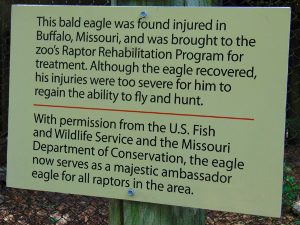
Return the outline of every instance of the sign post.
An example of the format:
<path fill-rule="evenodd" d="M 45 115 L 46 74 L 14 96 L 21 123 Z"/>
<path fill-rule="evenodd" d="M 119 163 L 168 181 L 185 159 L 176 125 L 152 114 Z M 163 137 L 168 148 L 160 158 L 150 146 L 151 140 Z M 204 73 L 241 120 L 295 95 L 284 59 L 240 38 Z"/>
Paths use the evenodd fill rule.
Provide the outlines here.
<path fill-rule="evenodd" d="M 195 225 L 205 225 L 205 210 L 201 209 L 197 209 L 164 205 L 153 204 L 149 203 L 137 202 L 125 201 L 112 199 L 110 200 L 109 217 L 109 225 L 136 225 L 149 224 L 158 225 L 184 225 L 188 224 Z M 116 6 L 119 5 L 121 6 L 124 5 L 132 6 L 137 5 L 159 5 L 163 4 L 172 6 L 193 6 L 195 7 L 213 5 L 211 1 L 193 0 L 182 1 L 178 0 L 173 1 L 170 3 L 167 1 L 159 1 L 153 0 L 149 1 L 137 0 L 112 0 L 112 5 Z"/>

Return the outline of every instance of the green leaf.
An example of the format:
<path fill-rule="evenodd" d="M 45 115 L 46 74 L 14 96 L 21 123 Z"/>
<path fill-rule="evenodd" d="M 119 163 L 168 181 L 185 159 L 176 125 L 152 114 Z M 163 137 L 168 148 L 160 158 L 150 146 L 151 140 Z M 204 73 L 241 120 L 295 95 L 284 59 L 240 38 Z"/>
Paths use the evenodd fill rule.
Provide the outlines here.
<path fill-rule="evenodd" d="M 51 223 L 55 224 L 61 219 L 53 218 L 55 217 L 50 217 L 50 219 Z"/>
<path fill-rule="evenodd" d="M 290 176 L 287 176 L 286 179 L 289 183 L 295 183 L 295 181 L 294 177 Z"/>
<path fill-rule="evenodd" d="M 290 185 L 284 185 L 283 190 L 284 192 L 288 192 L 292 190 L 290 189 L 292 189 Z"/>
<path fill-rule="evenodd" d="M 289 193 L 288 196 L 289 199 L 296 199 L 296 194 L 292 193 Z"/>

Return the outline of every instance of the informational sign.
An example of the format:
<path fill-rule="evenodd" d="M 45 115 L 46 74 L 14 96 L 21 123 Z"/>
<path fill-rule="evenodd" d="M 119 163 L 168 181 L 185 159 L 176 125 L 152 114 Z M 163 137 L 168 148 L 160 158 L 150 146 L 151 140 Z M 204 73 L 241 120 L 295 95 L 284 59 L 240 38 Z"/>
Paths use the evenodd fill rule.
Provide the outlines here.
<path fill-rule="evenodd" d="M 192 8 L 170 7 L 105 7 L 83 6 L 26 6 L 12 6 L 11 56 L 9 112 L 8 167 L 7 185 L 11 187 L 105 197 L 199 208 L 220 210 L 270 216 L 280 216 L 281 203 L 287 73 L 290 14 L 290 8 Z"/>

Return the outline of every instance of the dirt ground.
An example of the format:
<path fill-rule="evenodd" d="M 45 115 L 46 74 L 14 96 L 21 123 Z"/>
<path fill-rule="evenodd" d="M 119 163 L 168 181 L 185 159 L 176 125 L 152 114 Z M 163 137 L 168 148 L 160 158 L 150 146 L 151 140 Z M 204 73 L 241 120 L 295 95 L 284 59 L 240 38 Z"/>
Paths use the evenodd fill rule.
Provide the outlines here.
<path fill-rule="evenodd" d="M 61 225 L 65 224 L 74 225 L 81 225 L 85 224 L 92 225 L 108 225 L 108 199 L 91 197 L 72 195 L 44 192 L 24 190 L 11 188 L 7 188 L 3 182 L 0 192 L 0 224 L 25 225 Z M 207 211 L 207 225 L 242 225 L 246 224 L 257 225 L 272 224 L 277 225 L 295 225 L 300 224 L 300 216 L 297 216 L 289 210 L 283 209 L 283 215 L 280 219 L 246 215 L 242 214 L 221 212 L 217 211 Z M 291 148 L 286 151 L 285 155 L 286 161 L 292 168 L 292 175 L 300 182 L 300 148 Z"/>

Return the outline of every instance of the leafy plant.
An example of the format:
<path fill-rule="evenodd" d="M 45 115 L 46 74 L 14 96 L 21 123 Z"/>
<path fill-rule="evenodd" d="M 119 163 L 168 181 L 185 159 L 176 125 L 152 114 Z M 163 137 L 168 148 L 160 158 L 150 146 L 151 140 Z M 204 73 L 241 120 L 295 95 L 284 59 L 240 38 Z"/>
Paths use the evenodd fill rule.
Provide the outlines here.
<path fill-rule="evenodd" d="M 299 199 L 300 195 L 300 189 L 299 184 L 296 180 L 292 174 L 293 170 L 292 168 L 286 165 L 284 167 L 284 177 L 283 182 L 284 180 L 283 189 L 283 203 L 289 211 L 290 210 L 291 210 L 293 206 L 294 203 Z"/>

